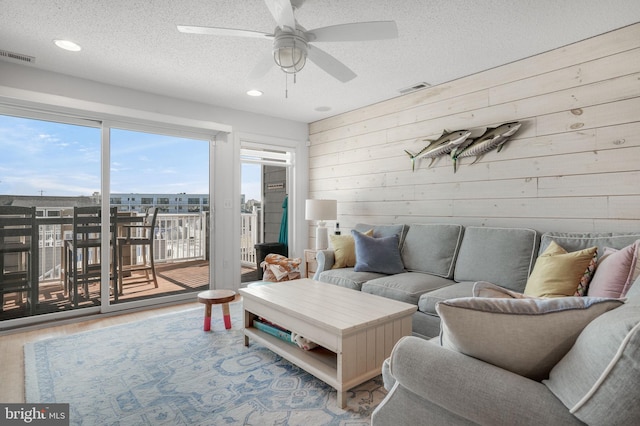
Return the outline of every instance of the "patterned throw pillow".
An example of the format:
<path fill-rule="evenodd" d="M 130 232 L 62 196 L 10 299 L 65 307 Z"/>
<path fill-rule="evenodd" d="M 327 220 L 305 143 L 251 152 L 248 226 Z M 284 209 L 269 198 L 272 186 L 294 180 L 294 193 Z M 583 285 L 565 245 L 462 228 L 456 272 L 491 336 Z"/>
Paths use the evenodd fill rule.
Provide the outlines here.
<path fill-rule="evenodd" d="M 586 296 L 587 294 L 590 283 L 594 275 L 596 268 L 598 259 L 597 258 L 597 250 L 593 256 L 588 266 L 580 280 L 578 287 L 574 296 L 581 297 Z"/>

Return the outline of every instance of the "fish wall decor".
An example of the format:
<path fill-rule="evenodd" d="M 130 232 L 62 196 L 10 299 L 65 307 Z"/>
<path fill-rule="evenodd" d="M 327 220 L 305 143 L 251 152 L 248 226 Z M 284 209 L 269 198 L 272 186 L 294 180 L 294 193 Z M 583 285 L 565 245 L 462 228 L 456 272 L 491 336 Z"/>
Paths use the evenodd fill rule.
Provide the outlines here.
<path fill-rule="evenodd" d="M 416 171 L 415 170 L 415 163 L 417 156 L 421 154 L 423 152 L 428 148 L 428 146 L 424 148 L 417 154 L 414 154 L 407 150 L 404 151 L 410 156 L 412 167 L 412 172 Z"/>
<path fill-rule="evenodd" d="M 448 154 L 453 150 L 463 144 L 472 133 L 468 130 L 460 130 L 449 132 L 445 130 L 439 138 L 434 141 L 425 140 L 430 143 L 416 156 L 419 158 L 429 158 L 430 160 L 428 167 L 431 167 L 436 158 Z"/>
<path fill-rule="evenodd" d="M 450 154 L 453 161 L 454 173 L 457 171 L 458 158 L 475 157 L 473 164 L 480 160 L 487 152 L 497 148 L 498 153 L 510 137 L 518 131 L 522 124 L 518 122 L 505 123 L 495 128 L 488 128 L 482 135 L 467 146 L 455 148 Z"/>

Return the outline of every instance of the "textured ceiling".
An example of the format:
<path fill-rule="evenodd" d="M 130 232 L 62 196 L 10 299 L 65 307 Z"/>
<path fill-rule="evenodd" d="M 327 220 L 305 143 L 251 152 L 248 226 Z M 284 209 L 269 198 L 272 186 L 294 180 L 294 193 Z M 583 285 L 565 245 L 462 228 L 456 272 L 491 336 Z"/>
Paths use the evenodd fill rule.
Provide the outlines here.
<path fill-rule="evenodd" d="M 303 122 L 310 122 L 397 96 L 398 90 L 423 81 L 435 85 L 543 52 L 640 21 L 640 0 L 447 0 L 307 0 L 296 14 L 299 24 L 308 29 L 344 23 L 395 19 L 400 38 L 387 41 L 331 43 L 317 43 L 319 47 L 349 66 L 359 77 L 346 83 L 339 82 L 309 62 L 297 76 L 296 84 L 275 66 L 264 78 L 249 80 L 247 76 L 260 56 L 272 49 L 270 40 L 185 34 L 176 31 L 176 24 L 225 27 L 273 32 L 275 24 L 263 0 L 0 0 L 0 49 L 36 57 L 35 64 L 25 65 L 106 83 L 224 107 L 265 114 Z M 51 41 L 56 38 L 70 39 L 83 47 L 82 52 L 74 53 L 56 48 Z M 254 88 L 265 92 L 261 98 L 248 97 L 244 92 Z"/>

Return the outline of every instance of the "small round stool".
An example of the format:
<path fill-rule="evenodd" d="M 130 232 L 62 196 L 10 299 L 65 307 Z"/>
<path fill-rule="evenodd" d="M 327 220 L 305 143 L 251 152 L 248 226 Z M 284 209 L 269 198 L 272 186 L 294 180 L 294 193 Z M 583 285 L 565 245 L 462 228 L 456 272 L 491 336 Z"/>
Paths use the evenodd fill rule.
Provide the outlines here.
<path fill-rule="evenodd" d="M 231 290 L 209 290 L 198 293 L 198 302 L 205 304 L 204 331 L 210 331 L 211 327 L 211 306 L 214 304 L 223 304 L 222 308 L 225 327 L 225 329 L 231 329 L 231 321 L 228 303 L 234 300 L 236 295 L 235 291 Z"/>

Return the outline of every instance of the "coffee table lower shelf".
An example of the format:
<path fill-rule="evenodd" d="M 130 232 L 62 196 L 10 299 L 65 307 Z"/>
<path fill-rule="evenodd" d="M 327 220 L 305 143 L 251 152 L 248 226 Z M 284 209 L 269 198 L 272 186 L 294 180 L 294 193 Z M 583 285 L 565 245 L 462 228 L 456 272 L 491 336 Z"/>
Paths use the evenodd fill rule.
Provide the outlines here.
<path fill-rule="evenodd" d="M 248 346 L 248 338 L 252 339 L 279 355 L 336 389 L 340 391 L 341 387 L 337 377 L 338 373 L 337 368 L 337 355 L 329 350 L 322 347 L 318 347 L 309 351 L 305 351 L 293 343 L 289 343 L 253 327 L 249 327 L 244 329 L 245 339 L 245 346 Z"/>

